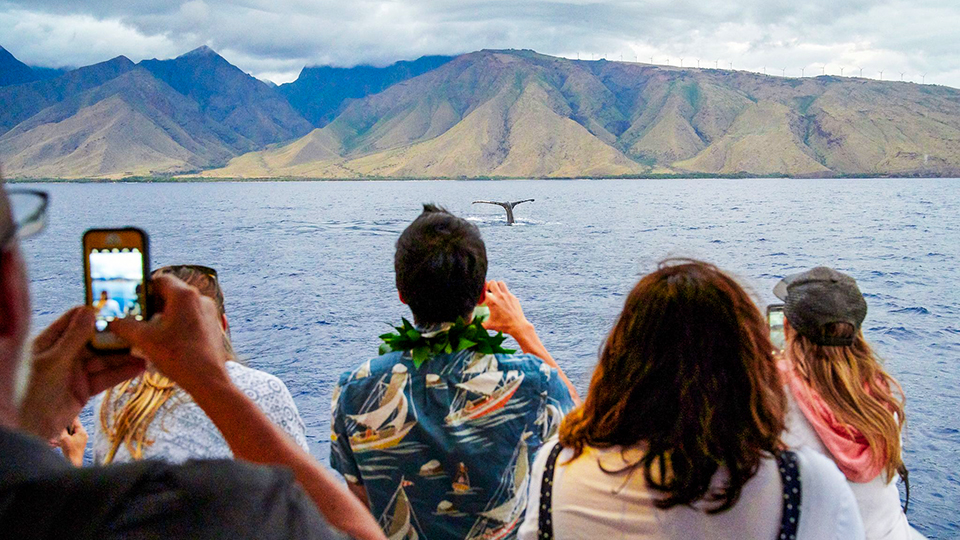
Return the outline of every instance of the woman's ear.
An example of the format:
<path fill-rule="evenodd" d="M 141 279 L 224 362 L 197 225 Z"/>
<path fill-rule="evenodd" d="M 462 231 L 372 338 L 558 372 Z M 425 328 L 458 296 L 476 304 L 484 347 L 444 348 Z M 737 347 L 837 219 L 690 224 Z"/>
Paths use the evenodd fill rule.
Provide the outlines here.
<path fill-rule="evenodd" d="M 407 303 L 404 299 L 402 294 L 403 293 L 398 290 L 398 297 L 400 301 L 402 304 L 407 305 Z"/>
<path fill-rule="evenodd" d="M 221 315 L 221 319 L 220 321 L 221 327 L 224 332 L 225 333 L 229 334 L 229 322 L 226 313 L 225 313 Z"/>
<path fill-rule="evenodd" d="M 481 294 L 478 300 L 477 305 L 481 305 L 485 304 L 486 298 L 486 284 L 484 284 L 484 286 L 481 291 Z"/>

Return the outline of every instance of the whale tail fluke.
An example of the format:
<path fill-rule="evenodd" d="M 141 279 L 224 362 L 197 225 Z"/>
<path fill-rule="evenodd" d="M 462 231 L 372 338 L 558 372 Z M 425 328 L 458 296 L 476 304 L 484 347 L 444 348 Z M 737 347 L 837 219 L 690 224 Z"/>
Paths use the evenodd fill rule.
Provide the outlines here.
<path fill-rule="evenodd" d="M 512 202 L 504 202 L 481 200 L 473 201 L 473 204 L 491 204 L 501 206 L 506 210 L 507 216 L 507 224 L 511 226 L 514 222 L 513 208 L 517 205 L 526 202 L 534 202 L 535 199 L 526 199 Z"/>

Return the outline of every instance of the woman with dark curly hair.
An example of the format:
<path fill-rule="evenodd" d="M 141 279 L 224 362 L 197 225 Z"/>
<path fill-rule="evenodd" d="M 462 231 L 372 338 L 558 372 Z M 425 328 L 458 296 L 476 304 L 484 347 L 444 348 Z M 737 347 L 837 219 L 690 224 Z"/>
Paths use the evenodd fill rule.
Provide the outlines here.
<path fill-rule="evenodd" d="M 558 440 L 544 445 L 534 463 L 527 514 L 519 535 L 523 540 L 588 538 L 853 539 L 864 537 L 854 498 L 836 467 L 816 451 L 787 451 L 780 441 L 787 398 L 780 383 L 764 318 L 738 282 L 712 265 L 696 261 L 666 261 L 634 287 L 601 352 L 585 402 L 563 419 Z"/>

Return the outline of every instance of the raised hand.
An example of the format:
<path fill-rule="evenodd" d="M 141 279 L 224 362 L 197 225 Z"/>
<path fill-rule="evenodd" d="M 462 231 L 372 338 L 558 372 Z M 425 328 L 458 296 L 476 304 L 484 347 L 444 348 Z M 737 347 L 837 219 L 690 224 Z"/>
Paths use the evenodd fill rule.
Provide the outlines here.
<path fill-rule="evenodd" d="M 505 283 L 501 281 L 488 281 L 485 286 L 485 303 L 490 311 L 490 316 L 484 321 L 483 325 L 486 329 L 505 333 L 517 339 L 518 335 L 533 330 L 532 324 L 525 318 L 519 299 L 509 291 Z"/>
<path fill-rule="evenodd" d="M 26 396 L 20 408 L 20 427 L 47 440 L 58 436 L 65 427 L 70 425 L 90 398 L 106 389 L 135 376 L 144 370 L 144 361 L 127 354 L 98 355 L 86 346 L 95 332 L 95 314 L 90 307 L 75 307 L 64 314 L 34 340 L 32 348 L 32 373 Z"/>
<path fill-rule="evenodd" d="M 119 319 L 112 322 L 109 329 L 132 345 L 134 353 L 147 359 L 161 372 L 191 394 L 214 381 L 220 382 L 229 381 L 225 366 L 228 356 L 224 343 L 223 331 L 220 325 L 220 315 L 213 300 L 200 294 L 198 290 L 171 276 L 161 275 L 152 280 L 153 289 L 163 301 L 163 312 L 155 314 L 149 321 L 138 321 L 130 319 Z"/>

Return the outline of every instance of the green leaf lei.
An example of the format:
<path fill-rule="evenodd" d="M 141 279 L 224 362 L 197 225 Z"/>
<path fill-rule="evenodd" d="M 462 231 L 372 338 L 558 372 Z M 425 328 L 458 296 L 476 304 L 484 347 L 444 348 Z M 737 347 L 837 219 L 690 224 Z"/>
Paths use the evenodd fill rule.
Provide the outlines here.
<path fill-rule="evenodd" d="M 486 317 L 476 317 L 467 325 L 461 316 L 449 329 L 424 334 L 415 328 L 406 318 L 402 318 L 402 326 L 394 327 L 397 333 L 386 333 L 379 336 L 384 343 L 380 345 L 379 351 L 381 355 L 396 351 L 412 351 L 412 359 L 417 370 L 429 356 L 444 353 L 453 353 L 468 349 L 474 349 L 481 354 L 514 354 L 516 350 L 506 349 L 501 346 L 506 337 L 500 331 L 492 337 L 482 325 Z"/>

